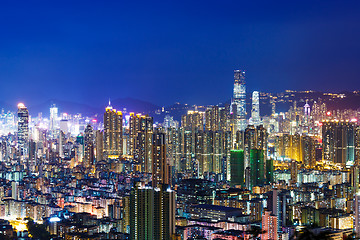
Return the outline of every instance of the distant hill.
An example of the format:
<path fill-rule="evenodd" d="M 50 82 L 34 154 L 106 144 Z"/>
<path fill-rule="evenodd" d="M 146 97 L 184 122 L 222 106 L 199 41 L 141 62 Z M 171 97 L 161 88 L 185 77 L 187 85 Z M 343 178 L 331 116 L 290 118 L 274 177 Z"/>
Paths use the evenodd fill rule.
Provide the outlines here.
<path fill-rule="evenodd" d="M 153 112 L 149 115 L 152 116 L 154 118 L 154 122 L 163 122 L 165 116 L 168 115 L 172 116 L 175 119 L 173 120 L 181 121 L 181 116 L 187 113 L 187 111 L 193 109 L 193 107 L 189 105 L 180 103 L 176 103 L 169 106 L 165 107 L 164 112 L 160 111 L 156 112 Z"/>
<path fill-rule="evenodd" d="M 288 111 L 288 110 L 294 103 L 296 101 L 298 106 L 302 107 L 307 99 L 311 107 L 315 101 L 326 103 L 328 109 L 332 110 L 337 109 L 360 109 L 360 91 L 346 92 L 341 92 L 345 97 L 339 97 L 339 94 L 332 94 L 310 91 L 292 91 L 288 92 L 271 94 L 277 97 L 276 112 Z M 175 120 L 181 121 L 181 116 L 189 110 L 194 110 L 194 106 L 192 105 L 180 103 L 171 104 L 165 107 L 163 112 L 161 107 L 149 102 L 137 99 L 126 97 L 128 98 L 118 98 L 110 101 L 113 108 L 124 111 L 125 107 L 127 113 L 132 112 L 146 114 L 154 117 L 154 121 L 158 122 L 162 122 L 165 116 L 168 115 L 173 116 Z M 51 99 L 40 104 L 27 106 L 31 115 L 36 117 L 39 112 L 42 112 L 44 117 L 49 117 L 49 110 L 53 103 L 59 108 L 59 113 L 64 112 L 71 114 L 75 114 L 80 113 L 84 116 L 96 116 L 102 118 L 104 111 L 107 106 L 107 103 L 101 103 L 98 105 L 91 106 L 86 104 L 55 99 Z M 261 116 L 271 115 L 270 95 L 269 94 L 260 98 L 260 112 Z M 16 112 L 17 108 L 16 105 L 11 105 L 0 100 L 0 110 Z M 251 93 L 247 93 L 246 106 L 248 117 L 250 117 L 251 111 Z M 230 104 L 231 99 L 217 105 Z M 205 108 L 201 107 L 199 110 L 204 111 Z"/>
<path fill-rule="evenodd" d="M 91 106 L 86 104 L 56 99 L 50 99 L 40 104 L 32 105 L 27 106 L 30 114 L 33 116 L 37 116 L 41 112 L 44 117 L 49 117 L 50 113 L 50 108 L 54 103 L 58 108 L 60 113 L 65 112 L 69 114 L 76 114 L 80 113 L 84 116 L 102 116 L 107 105 L 103 105 Z M 133 112 L 147 114 L 155 113 L 160 107 L 152 103 L 136 99 L 130 98 L 117 98 L 119 99 L 112 100 L 111 104 L 115 109 L 122 110 L 126 107 L 127 112 Z M 17 109 L 16 105 L 12 106 L 4 102 L 0 102 L 0 110 L 3 109 L 6 111 L 16 111 Z"/>
<path fill-rule="evenodd" d="M 136 99 L 127 97 L 129 98 L 120 98 L 113 100 L 111 100 L 111 104 L 113 108 L 123 111 L 125 107 L 127 112 L 130 112 L 141 113 L 148 114 L 156 111 L 157 110 L 161 109 L 162 108 L 158 106 L 149 102 Z M 99 110 L 102 114 L 106 106 L 102 106 Z"/>

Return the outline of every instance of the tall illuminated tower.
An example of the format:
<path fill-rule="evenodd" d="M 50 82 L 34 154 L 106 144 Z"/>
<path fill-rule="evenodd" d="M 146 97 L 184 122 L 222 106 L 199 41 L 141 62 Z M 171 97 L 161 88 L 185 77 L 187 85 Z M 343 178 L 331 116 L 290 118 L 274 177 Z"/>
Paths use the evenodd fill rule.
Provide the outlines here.
<path fill-rule="evenodd" d="M 161 184 L 169 184 L 169 165 L 167 164 L 166 157 L 166 138 L 165 133 L 163 133 L 158 130 L 154 132 L 153 137 L 153 154 L 152 175 L 152 185 L 153 187 L 157 187 Z"/>
<path fill-rule="evenodd" d="M 130 155 L 137 159 L 136 153 L 137 135 L 139 130 L 140 120 L 141 114 L 138 114 L 130 113 L 129 126 L 129 142 L 130 140 L 129 147 L 129 151 Z"/>
<path fill-rule="evenodd" d="M 109 102 L 109 106 L 105 109 L 104 118 L 104 152 L 106 157 L 117 158 L 121 156 L 122 154 L 123 147 L 122 146 L 123 143 L 122 138 L 122 124 L 123 126 L 122 112 L 112 108 Z"/>
<path fill-rule="evenodd" d="M 305 129 L 308 133 L 310 129 L 309 126 L 310 118 L 311 114 L 310 105 L 308 104 L 308 100 L 306 100 L 306 104 L 304 106 L 304 131 Z"/>
<path fill-rule="evenodd" d="M 235 121 L 234 126 L 236 131 L 240 130 L 244 130 L 246 127 L 246 96 L 245 75 L 245 71 L 241 70 L 234 70 L 234 87 L 233 96 L 232 107 L 237 109 L 236 110 L 232 109 L 232 113 L 237 115 L 235 116 L 234 117 Z"/>
<path fill-rule="evenodd" d="M 311 113 L 310 105 L 308 104 L 308 100 L 306 100 L 306 104 L 304 106 L 304 116 L 306 117 L 310 117 Z"/>
<path fill-rule="evenodd" d="M 103 136 L 103 132 L 99 130 L 98 129 L 95 133 L 95 139 L 96 155 L 96 162 L 103 160 L 103 143 L 104 145 Z"/>
<path fill-rule="evenodd" d="M 230 159 L 231 179 L 231 183 L 233 186 L 238 185 L 244 186 L 245 185 L 244 166 L 245 168 L 244 155 L 244 150 L 231 150 L 230 155 Z"/>
<path fill-rule="evenodd" d="M 140 164 L 142 172 L 146 172 L 151 173 L 152 171 L 152 146 L 153 124 L 153 118 L 148 116 L 141 115 L 139 121 L 138 131 L 137 133 L 135 153 L 135 162 L 139 164 Z"/>
<path fill-rule="evenodd" d="M 58 109 L 54 103 L 50 108 L 50 124 L 49 129 L 50 131 L 54 131 L 56 129 L 58 117 Z"/>
<path fill-rule="evenodd" d="M 159 188 L 155 188 L 144 186 L 139 183 L 130 191 L 130 239 L 135 240 L 165 240 L 172 239 L 172 237 L 175 232 L 175 192 L 166 186 L 160 184 Z"/>
<path fill-rule="evenodd" d="M 261 240 L 276 239 L 278 239 L 278 221 L 277 216 L 273 215 L 270 211 L 265 211 L 262 215 L 262 230 L 265 232 L 261 234 Z"/>
<path fill-rule="evenodd" d="M 333 121 L 329 122 L 328 121 L 324 122 L 323 121 L 322 130 L 323 159 L 331 161 L 335 163 L 339 163 L 343 165 L 353 165 L 355 160 L 355 149 L 354 145 L 355 133 L 356 128 L 355 123 L 351 122 L 342 122 Z"/>
<path fill-rule="evenodd" d="M 252 95 L 252 106 L 251 115 L 252 121 L 255 126 L 258 126 L 260 123 L 260 118 L 259 101 L 259 93 L 258 91 L 254 91 Z"/>
<path fill-rule="evenodd" d="M 28 151 L 29 133 L 29 114 L 28 110 L 23 103 L 19 103 L 18 106 L 18 145 L 21 156 L 26 156 Z"/>
<path fill-rule="evenodd" d="M 353 222 L 354 230 L 356 234 L 357 237 L 360 237 L 360 195 L 358 194 L 357 193 L 354 197 L 354 211 Z"/>
<path fill-rule="evenodd" d="M 266 179 L 264 164 L 264 154 L 262 149 L 251 149 L 250 152 L 250 160 L 249 164 L 250 168 L 250 189 L 251 189 L 256 186 L 261 186 L 265 183 Z"/>
<path fill-rule="evenodd" d="M 95 159 L 94 152 L 94 132 L 93 127 L 89 124 L 88 124 L 84 132 L 84 145 L 85 149 L 84 160 L 84 166 L 87 168 L 91 167 L 94 163 L 94 157 Z"/>

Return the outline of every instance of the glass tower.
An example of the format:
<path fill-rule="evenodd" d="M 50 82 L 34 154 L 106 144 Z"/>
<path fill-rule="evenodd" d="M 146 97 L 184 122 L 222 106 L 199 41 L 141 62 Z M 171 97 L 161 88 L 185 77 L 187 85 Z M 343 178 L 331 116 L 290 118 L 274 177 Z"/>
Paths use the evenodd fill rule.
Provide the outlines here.
<path fill-rule="evenodd" d="M 233 106 L 232 113 L 237 115 L 235 117 L 235 122 L 234 126 L 236 131 L 240 130 L 244 130 L 246 127 L 246 96 L 245 75 L 245 71 L 241 70 L 234 70 L 234 88 L 233 95 L 232 108 Z"/>
<path fill-rule="evenodd" d="M 27 154 L 29 135 L 29 114 L 28 110 L 23 103 L 19 103 L 18 106 L 18 145 L 21 156 L 26 156 Z"/>
<path fill-rule="evenodd" d="M 258 126 L 260 123 L 260 118 L 259 101 L 259 93 L 258 91 L 254 91 L 252 95 L 252 108 L 251 113 L 252 123 L 256 126 Z"/>

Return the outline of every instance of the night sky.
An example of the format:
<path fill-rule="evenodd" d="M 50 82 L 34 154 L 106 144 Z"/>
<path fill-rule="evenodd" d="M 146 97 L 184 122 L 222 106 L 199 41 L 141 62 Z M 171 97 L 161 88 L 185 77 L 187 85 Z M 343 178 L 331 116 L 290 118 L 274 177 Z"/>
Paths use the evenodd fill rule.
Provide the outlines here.
<path fill-rule="evenodd" d="M 133 97 L 160 105 L 169 105 L 176 101 L 185 103 L 212 104 L 228 100 L 232 96 L 233 69 L 247 69 L 247 87 L 249 91 L 281 92 L 286 89 L 331 91 L 352 90 L 360 89 L 360 1 L 266 1 L 43 1 L 0 1 L 0 100 L 15 105 L 19 100 L 29 104 L 37 104 L 52 98 L 102 106 L 109 98 Z"/>

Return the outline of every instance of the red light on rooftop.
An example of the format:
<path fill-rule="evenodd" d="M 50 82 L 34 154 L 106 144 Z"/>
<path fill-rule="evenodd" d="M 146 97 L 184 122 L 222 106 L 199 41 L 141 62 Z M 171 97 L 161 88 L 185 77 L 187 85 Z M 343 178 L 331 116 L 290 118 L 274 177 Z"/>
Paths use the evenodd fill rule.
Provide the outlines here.
<path fill-rule="evenodd" d="M 329 110 L 326 114 L 327 116 L 331 116 L 331 112 Z"/>

